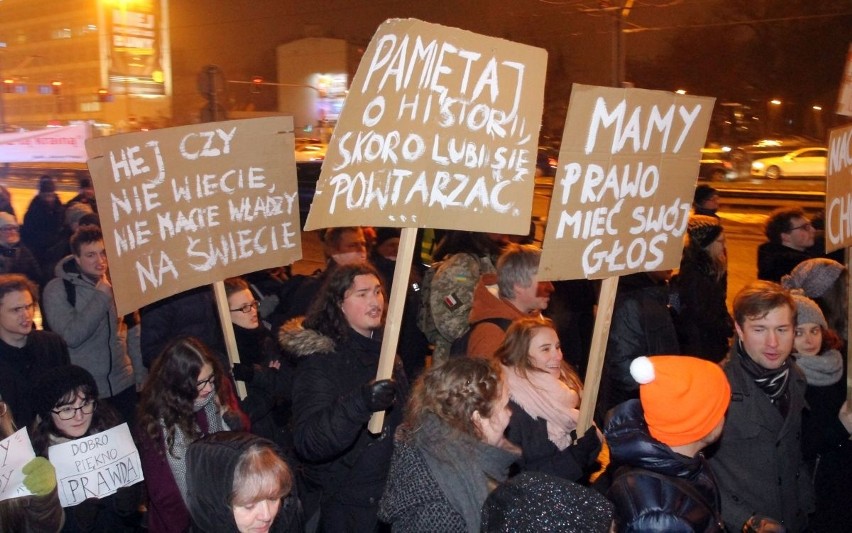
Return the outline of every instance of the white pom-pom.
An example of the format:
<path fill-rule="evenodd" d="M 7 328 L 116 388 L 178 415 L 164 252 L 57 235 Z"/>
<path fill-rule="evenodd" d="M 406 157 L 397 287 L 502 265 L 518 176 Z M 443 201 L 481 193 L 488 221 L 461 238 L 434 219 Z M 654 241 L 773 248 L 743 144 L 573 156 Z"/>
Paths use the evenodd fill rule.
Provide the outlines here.
<path fill-rule="evenodd" d="M 640 384 L 646 384 L 654 381 L 655 375 L 654 366 L 648 357 L 642 356 L 634 359 L 630 365 L 630 373 L 634 380 Z"/>

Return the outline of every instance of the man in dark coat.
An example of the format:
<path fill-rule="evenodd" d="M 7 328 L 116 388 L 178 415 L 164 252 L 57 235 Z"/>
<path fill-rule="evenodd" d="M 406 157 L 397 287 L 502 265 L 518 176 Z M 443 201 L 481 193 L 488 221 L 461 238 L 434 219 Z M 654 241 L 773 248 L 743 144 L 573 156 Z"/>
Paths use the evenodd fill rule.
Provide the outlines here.
<path fill-rule="evenodd" d="M 794 267 L 803 261 L 814 257 L 810 251 L 813 246 L 816 232 L 803 210 L 797 207 L 783 207 L 775 210 L 771 213 L 765 224 L 764 233 L 769 241 L 760 245 L 757 252 L 758 272 L 758 279 L 779 283 L 783 276 L 790 273 Z"/>
<path fill-rule="evenodd" d="M 11 407 L 17 427 L 28 427 L 32 422 L 34 417 L 31 394 L 31 386 L 37 376 L 49 369 L 70 364 L 69 353 L 66 344 L 58 334 L 34 329 L 33 322 L 35 307 L 35 288 L 27 278 L 17 274 L 0 274 L 0 396 Z"/>
<path fill-rule="evenodd" d="M 40 178 L 38 194 L 33 198 L 24 217 L 21 232 L 21 240 L 33 253 L 39 262 L 41 270 L 45 276 L 50 276 L 53 271 L 52 258 L 48 253 L 61 237 L 61 232 L 64 221 L 64 207 L 56 192 L 56 187 L 52 177 L 45 175 Z"/>
<path fill-rule="evenodd" d="M 640 400 L 630 400 L 616 407 L 605 429 L 611 456 L 610 469 L 615 470 L 615 477 L 607 495 L 616 507 L 615 519 L 616 531 L 724 531 L 720 510 L 718 490 L 712 471 L 700 452 L 722 434 L 726 410 L 730 402 L 730 386 L 720 367 L 712 362 L 687 356 L 666 356 L 638 357 L 630 366 L 631 375 L 640 385 Z"/>
<path fill-rule="evenodd" d="M 742 289 L 733 301 L 736 335 L 731 354 L 724 368 L 732 391 L 725 430 L 710 461 L 719 483 L 724 521 L 729 530 L 737 532 L 754 513 L 774 518 L 792 532 L 806 531 L 809 515 L 814 509 L 814 496 L 810 476 L 803 460 L 801 436 L 806 384 L 804 374 L 790 356 L 794 341 L 796 304 L 788 291 L 773 282 L 755 281 Z"/>
<path fill-rule="evenodd" d="M 4 212 L 0 212 L 0 273 L 16 273 L 21 274 L 37 284 L 42 285 L 43 277 L 39 264 L 30 250 L 21 243 L 20 228 L 14 216 Z"/>
<path fill-rule="evenodd" d="M 393 449 L 393 433 L 401 421 L 408 387 L 402 366 L 397 357 L 392 380 L 375 380 L 381 347 L 384 296 L 378 273 L 368 264 L 337 266 L 318 295 L 317 304 L 300 325 L 298 320 L 284 325 L 279 337 L 284 350 L 298 357 L 293 389 L 294 447 L 302 462 L 304 487 L 303 503 L 309 528 L 318 522 L 319 531 L 352 531 L 367 532 L 376 530 L 378 505 L 385 485 Z M 377 435 L 370 433 L 366 427 L 374 412 L 387 410 L 382 431 Z"/>

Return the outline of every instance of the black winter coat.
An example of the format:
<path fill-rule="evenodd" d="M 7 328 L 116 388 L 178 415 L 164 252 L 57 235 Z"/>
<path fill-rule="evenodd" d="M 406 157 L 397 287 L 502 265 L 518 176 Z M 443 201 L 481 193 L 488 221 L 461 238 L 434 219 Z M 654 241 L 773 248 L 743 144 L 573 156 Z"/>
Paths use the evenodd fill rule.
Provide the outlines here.
<path fill-rule="evenodd" d="M 798 264 L 808 259 L 816 257 L 807 251 L 799 251 L 781 244 L 777 244 L 769 242 L 766 242 L 759 245 L 757 252 L 758 279 L 780 283 L 781 278 L 785 275 L 790 273 Z"/>
<path fill-rule="evenodd" d="M 629 366 L 633 359 L 640 356 L 671 354 L 680 354 L 680 349 L 677 334 L 668 305 L 668 285 L 655 282 L 644 271 L 621 278 L 615 303 L 607 346 L 604 373 L 598 405 L 599 418 L 603 420 L 603 414 L 609 409 L 628 399 L 638 398 L 638 385 L 630 375 Z"/>
<path fill-rule="evenodd" d="M 698 357 L 715 362 L 720 362 L 727 356 L 729 349 L 729 341 L 734 332 L 733 321 L 728 312 L 726 300 L 727 284 L 727 274 L 718 282 L 710 271 L 710 257 L 702 251 L 703 257 L 689 257 L 686 251 L 678 275 L 672 282 L 678 294 L 679 308 L 674 320 L 679 337 L 681 353 Z"/>
<path fill-rule="evenodd" d="M 604 431 L 610 450 L 611 463 L 609 468 L 616 473 L 607 497 L 615 504 L 616 530 L 620 532 L 655 532 L 686 531 L 707 532 L 724 531 L 720 510 L 718 489 L 711 469 L 701 454 L 691 458 L 676 453 L 669 447 L 653 438 L 649 433 L 640 400 L 630 400 L 613 409 L 612 416 Z"/>
<path fill-rule="evenodd" d="M 522 449 L 522 457 L 519 463 L 520 471 L 539 471 L 576 482 L 582 479 L 588 467 L 595 463 L 601 444 L 594 427 L 589 428 L 585 435 L 564 450 L 560 450 L 548 437 L 546 420 L 532 417 L 511 399 L 509 403 L 512 413 L 506 432 L 506 438 Z"/>
<path fill-rule="evenodd" d="M 361 393 L 361 386 L 376 378 L 381 343 L 350 331 L 345 343 L 338 344 L 328 337 L 291 321 L 282 328 L 279 339 L 286 352 L 298 356 L 293 391 L 293 434 L 295 451 L 302 464 L 304 488 L 303 501 L 306 517 L 310 517 L 320 505 L 320 529 L 324 531 L 371 531 L 376 528 L 378 503 L 384 489 L 393 450 L 393 432 L 401 422 L 408 391 L 408 383 L 398 357 L 395 363 L 393 374 L 397 389 L 396 403 L 386 412 L 381 435 L 371 435 L 366 428 L 372 415 Z M 376 332 L 376 338 L 381 339 L 381 332 Z"/>

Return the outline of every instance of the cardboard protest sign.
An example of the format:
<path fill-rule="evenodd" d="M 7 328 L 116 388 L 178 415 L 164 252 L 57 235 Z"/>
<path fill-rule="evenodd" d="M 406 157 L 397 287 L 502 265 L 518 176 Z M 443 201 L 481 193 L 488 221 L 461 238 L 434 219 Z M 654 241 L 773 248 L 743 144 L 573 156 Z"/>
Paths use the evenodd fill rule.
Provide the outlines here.
<path fill-rule="evenodd" d="M 62 507 L 74 506 L 90 498 L 102 498 L 114 493 L 119 489 L 138 483 L 144 479 L 139 456 L 126 422 L 106 431 L 49 447 L 48 452 L 50 459 L 56 470 L 59 497 Z"/>
<path fill-rule="evenodd" d="M 537 48 L 412 19 L 385 21 L 372 39 L 354 79 L 330 144 L 305 229 L 339 226 L 368 225 L 387 227 L 425 227 L 526 234 L 530 225 L 535 164 L 543 104 L 546 52 Z"/>
<path fill-rule="evenodd" d="M 24 476 L 21 469 L 30 461 L 36 457 L 25 427 L 0 442 L 0 501 L 30 495 L 32 494 L 23 484 Z"/>
<path fill-rule="evenodd" d="M 825 244 L 827 252 L 849 247 L 852 243 L 852 125 L 831 130 L 829 135 L 826 171 Z"/>
<path fill-rule="evenodd" d="M 594 279 L 625 275 L 634 272 L 670 269 L 678 267 L 698 170 L 701 149 L 705 141 L 714 102 L 713 98 L 680 95 L 658 91 L 596 87 L 575 84 L 572 90 L 544 241 L 539 273 L 542 279 Z"/>
<path fill-rule="evenodd" d="M 301 239 L 291 117 L 267 117 L 254 119 L 210 123 L 92 139 L 86 145 L 101 218 L 116 303 L 120 315 L 179 292 L 241 274 L 292 263 L 301 258 Z"/>

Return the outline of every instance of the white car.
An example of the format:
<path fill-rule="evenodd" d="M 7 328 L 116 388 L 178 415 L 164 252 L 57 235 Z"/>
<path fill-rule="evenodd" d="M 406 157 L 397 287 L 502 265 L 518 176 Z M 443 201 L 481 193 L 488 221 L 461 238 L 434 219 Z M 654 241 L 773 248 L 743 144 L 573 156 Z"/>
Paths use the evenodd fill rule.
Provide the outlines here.
<path fill-rule="evenodd" d="M 751 167 L 751 172 L 753 176 L 775 179 L 785 177 L 824 177 L 826 173 L 826 165 L 827 149 L 820 147 L 806 147 L 791 152 L 782 156 L 758 159 L 753 161 Z"/>

